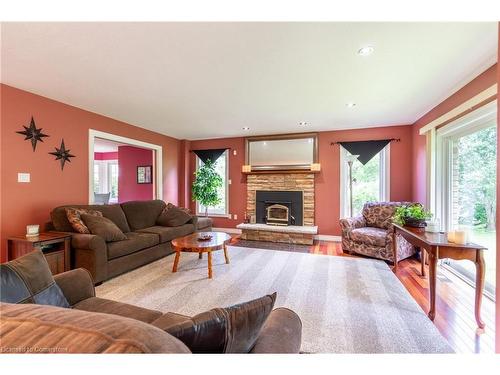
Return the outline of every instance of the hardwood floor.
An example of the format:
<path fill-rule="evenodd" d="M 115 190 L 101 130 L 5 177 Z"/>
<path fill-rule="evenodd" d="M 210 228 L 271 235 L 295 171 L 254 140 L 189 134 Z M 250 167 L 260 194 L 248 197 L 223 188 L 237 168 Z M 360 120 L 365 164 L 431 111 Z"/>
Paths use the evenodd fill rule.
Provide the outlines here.
<path fill-rule="evenodd" d="M 474 289 L 447 269 L 440 266 L 438 267 L 437 286 L 436 315 L 434 323 L 438 329 L 457 353 L 494 353 L 494 331 L 495 309 L 494 302 L 487 297 L 483 297 L 482 312 L 482 317 L 486 324 L 485 330 L 480 330 L 476 325 L 474 314 Z M 428 312 L 429 287 L 427 277 L 420 276 L 420 262 L 415 258 L 409 258 L 399 263 L 397 276 L 404 286 L 426 313 Z M 304 247 L 302 251 L 317 254 L 337 256 L 354 256 L 343 253 L 340 242 L 316 241 L 314 245 L 308 247 Z"/>

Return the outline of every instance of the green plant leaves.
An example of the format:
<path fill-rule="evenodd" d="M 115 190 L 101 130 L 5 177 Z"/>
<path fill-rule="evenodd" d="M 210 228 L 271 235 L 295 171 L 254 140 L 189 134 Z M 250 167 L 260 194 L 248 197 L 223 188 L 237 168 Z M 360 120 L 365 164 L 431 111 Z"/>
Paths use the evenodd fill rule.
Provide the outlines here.
<path fill-rule="evenodd" d="M 206 207 L 215 206 L 221 202 L 221 199 L 218 194 L 218 190 L 223 184 L 223 178 L 215 171 L 215 165 L 210 159 L 194 172 L 195 178 L 192 187 L 192 199 L 199 202 Z"/>

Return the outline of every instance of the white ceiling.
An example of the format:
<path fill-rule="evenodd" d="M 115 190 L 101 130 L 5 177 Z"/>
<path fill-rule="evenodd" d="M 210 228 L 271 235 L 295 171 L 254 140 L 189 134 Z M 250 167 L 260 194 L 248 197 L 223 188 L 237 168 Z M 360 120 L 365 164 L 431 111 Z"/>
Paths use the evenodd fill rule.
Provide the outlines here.
<path fill-rule="evenodd" d="M 95 138 L 94 145 L 94 152 L 103 152 L 101 153 L 110 152 L 117 152 L 119 146 L 122 146 L 126 144 L 124 144 L 113 141 L 107 140 L 108 139 Z"/>
<path fill-rule="evenodd" d="M 7 84 L 180 139 L 199 139 L 247 135 L 358 128 L 412 123 L 438 103 L 497 61 L 497 22 L 483 23 L 2 23 L 1 81 Z M 357 49 L 368 44 L 375 46 L 375 53 L 368 57 L 357 56 Z M 344 105 L 351 101 L 357 104 L 352 110 Z M 297 124 L 305 120 L 310 124 L 303 128 Z M 250 131 L 244 132 L 242 127 L 251 127 Z"/>

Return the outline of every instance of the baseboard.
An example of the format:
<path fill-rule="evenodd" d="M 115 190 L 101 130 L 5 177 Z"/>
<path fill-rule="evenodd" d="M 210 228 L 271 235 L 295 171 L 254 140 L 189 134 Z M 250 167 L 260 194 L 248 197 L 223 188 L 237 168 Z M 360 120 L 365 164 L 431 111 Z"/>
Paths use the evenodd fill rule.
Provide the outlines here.
<path fill-rule="evenodd" d="M 241 234 L 241 230 L 236 228 L 219 228 L 215 227 L 211 230 L 218 232 L 223 232 L 233 234 Z"/>
<path fill-rule="evenodd" d="M 315 235 L 314 238 L 316 240 L 327 241 L 334 242 L 338 242 L 342 241 L 340 236 L 327 235 L 323 235 L 319 234 L 321 235 Z M 215 227 L 211 229 L 214 231 L 223 232 L 233 234 L 241 234 L 241 230 L 236 228 L 219 228 Z"/>
<path fill-rule="evenodd" d="M 326 241 L 335 242 L 339 242 L 341 241 L 341 237 L 340 236 L 328 235 L 324 235 L 318 234 L 320 235 L 315 235 L 314 238 L 316 240 Z"/>

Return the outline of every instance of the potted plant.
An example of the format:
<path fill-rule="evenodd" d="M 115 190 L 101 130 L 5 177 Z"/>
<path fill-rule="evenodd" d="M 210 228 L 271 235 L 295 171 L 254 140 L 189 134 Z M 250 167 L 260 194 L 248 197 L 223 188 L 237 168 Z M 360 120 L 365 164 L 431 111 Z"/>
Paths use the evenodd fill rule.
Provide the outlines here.
<path fill-rule="evenodd" d="M 209 159 L 194 173 L 195 177 L 192 187 L 192 196 L 193 200 L 198 202 L 205 207 L 205 216 L 208 216 L 208 207 L 214 206 L 220 203 L 221 199 L 219 196 L 219 189 L 223 184 L 222 178 L 215 169 L 215 164 Z"/>
<path fill-rule="evenodd" d="M 420 204 L 414 204 L 410 205 L 404 205 L 397 207 L 394 214 L 392 218 L 393 222 L 399 225 L 402 225 L 419 228 L 424 228 L 426 225 L 426 220 L 431 218 L 432 214 L 428 211 Z"/>

